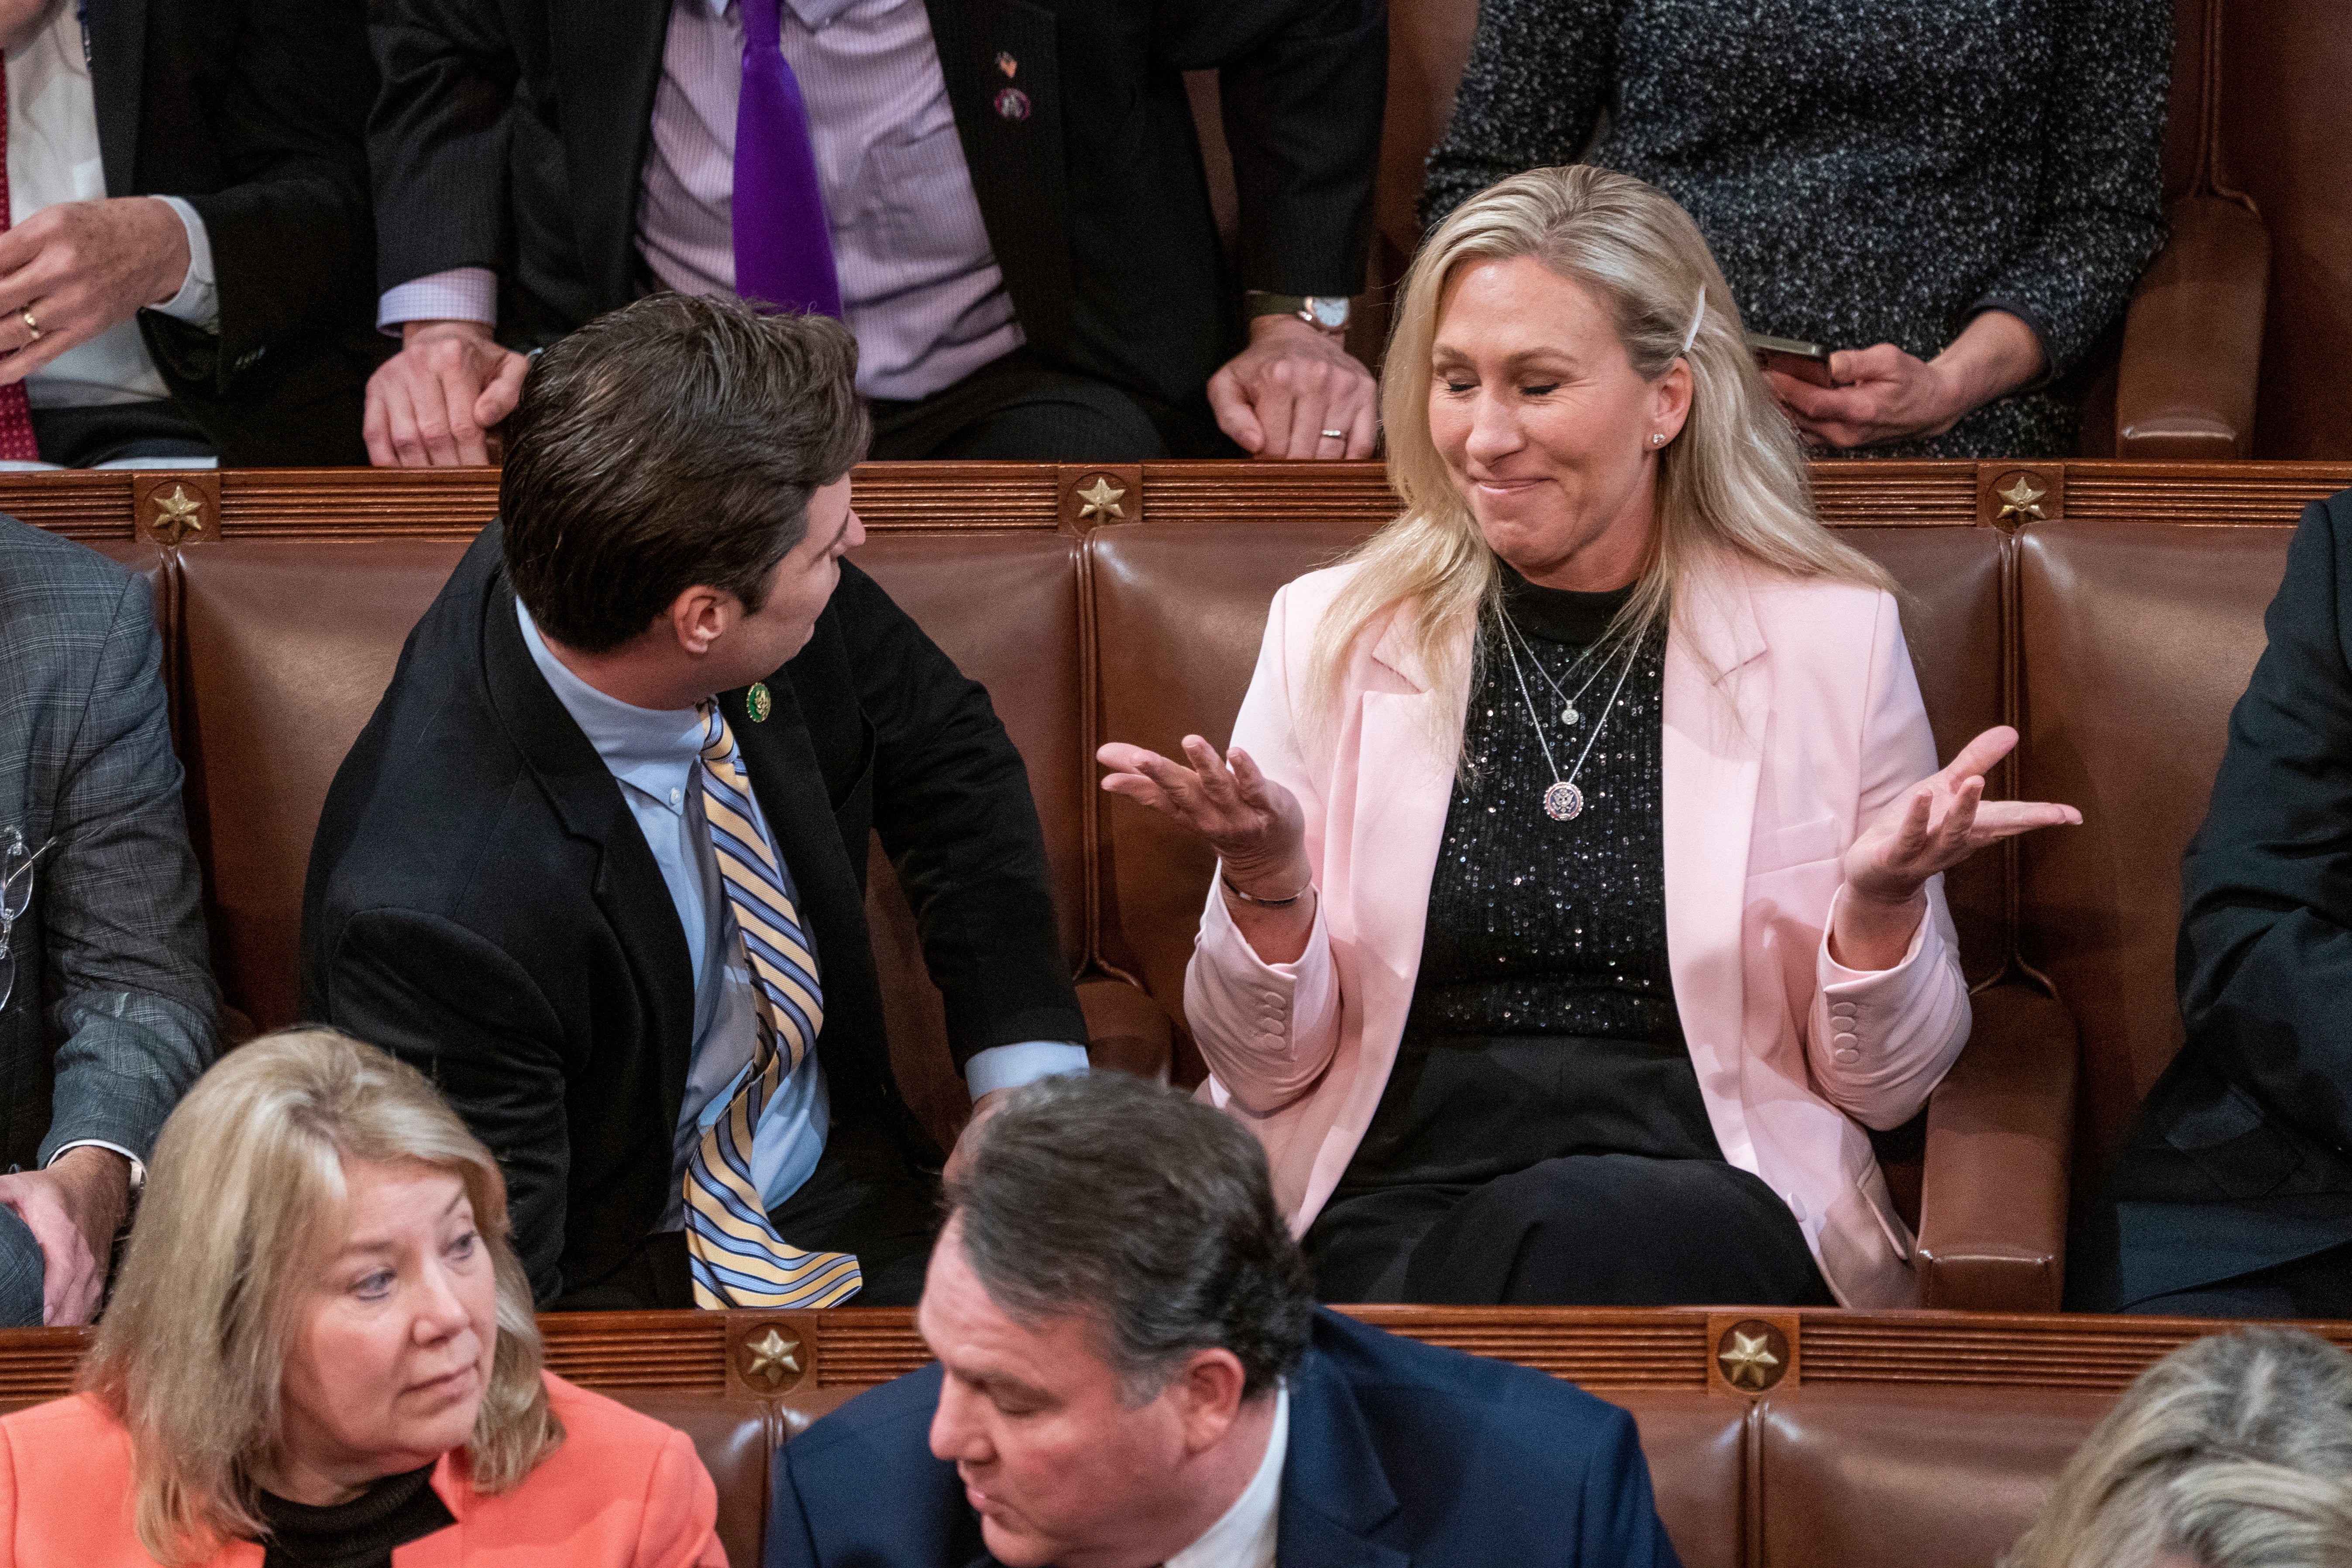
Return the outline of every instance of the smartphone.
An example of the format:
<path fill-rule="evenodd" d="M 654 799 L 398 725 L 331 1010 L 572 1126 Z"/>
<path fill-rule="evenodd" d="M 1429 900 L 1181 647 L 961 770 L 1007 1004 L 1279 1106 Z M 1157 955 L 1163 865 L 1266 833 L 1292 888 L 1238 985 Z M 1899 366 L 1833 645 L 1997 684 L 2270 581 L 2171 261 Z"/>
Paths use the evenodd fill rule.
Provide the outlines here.
<path fill-rule="evenodd" d="M 1832 350 L 1825 346 L 1797 340 L 1776 337 L 1750 331 L 1746 337 L 1761 367 L 1825 388 L 1838 384 L 1832 377 L 1829 362 Z"/>

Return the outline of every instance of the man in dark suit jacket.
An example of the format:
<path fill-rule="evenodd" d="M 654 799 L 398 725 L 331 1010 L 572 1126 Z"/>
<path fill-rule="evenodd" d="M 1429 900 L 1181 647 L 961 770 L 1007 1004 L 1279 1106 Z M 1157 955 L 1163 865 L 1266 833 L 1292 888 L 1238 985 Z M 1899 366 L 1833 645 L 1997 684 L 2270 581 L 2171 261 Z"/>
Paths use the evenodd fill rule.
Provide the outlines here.
<path fill-rule="evenodd" d="M 1227 450 L 1217 429 L 1266 457 L 1369 457 L 1374 431 L 1370 377 L 1337 346 L 1347 297 L 1361 288 L 1385 88 L 1386 0 L 784 0 L 781 40 L 803 89 L 847 319 L 865 345 L 861 387 L 877 400 L 876 458 L 1029 458 L 1105 462 Z M 516 356 L 656 286 L 699 293 L 737 288 L 729 237 L 743 8 L 732 0 L 622 0 L 590 7 L 542 0 L 388 0 L 373 26 L 384 83 L 371 131 L 385 293 L 379 320 L 407 342 L 370 386 L 369 447 L 377 463 L 482 462 L 485 430 L 512 405 Z M 1217 68 L 1240 211 L 1233 266 L 1221 247 L 1181 72 Z"/>
<path fill-rule="evenodd" d="M 740 1074 L 779 1027 L 757 955 L 783 942 L 749 921 L 723 865 L 705 728 L 720 713 L 751 784 L 736 836 L 781 858 L 781 897 L 795 904 L 814 1048 L 749 1109 L 753 1148 L 736 1151 L 782 1245 L 860 1258 L 866 1303 L 912 1300 L 937 1218 L 930 1150 L 893 1084 L 862 889 L 869 831 L 877 830 L 907 888 L 960 1064 L 981 1088 L 980 1058 L 1019 1058 L 992 1081 L 1085 1067 L 1085 1026 L 1058 951 L 1040 831 L 1022 761 L 977 687 L 842 553 L 861 540 L 846 478 L 866 432 L 851 382 L 856 350 L 838 323 L 661 294 L 603 319 L 546 351 L 527 383 L 502 478 L 501 510 L 411 636 L 384 699 L 337 774 L 319 827 L 305 895 L 303 1009 L 431 1073 L 507 1171 L 516 1243 L 540 1302 L 570 1308 L 708 1305 L 693 1276 L 698 1155 L 706 1131 L 731 1117 Z"/>
<path fill-rule="evenodd" d="M 0 239 L 0 387 L 27 378 L 40 460 L 77 467 L 129 458 L 216 458 L 236 466 L 364 462 L 355 428 L 366 377 L 384 352 L 369 321 L 373 253 L 363 140 L 365 109 L 375 86 L 360 5 L 285 0 L 0 0 L 0 34 L 21 77 L 6 112 L 9 133 L 26 142 L 12 163 L 18 221 Z M 102 188 L 88 185 L 89 162 L 102 170 Z"/>
<path fill-rule="evenodd" d="M 208 968 L 196 863 L 185 830 L 160 663 L 162 651 L 146 582 L 84 547 L 0 515 L 0 1324 L 86 1323 L 97 1307 L 114 1237 L 163 1121 L 215 1056 L 217 996 Z"/>
<path fill-rule="evenodd" d="M 2188 1040 L 2145 1100 L 2074 1252 L 2068 1303 L 2080 1309 L 2241 1317 L 2352 1317 L 2352 490 L 2306 509 L 2265 622 L 2269 644 L 2234 714 L 2206 820 L 2186 853 L 2178 970 Z"/>
<path fill-rule="evenodd" d="M 949 1186 L 953 1209 L 933 1256 L 918 1323 L 940 1363 L 855 1399 L 775 1453 L 765 1568 L 1132 1563 L 1182 1568 L 1402 1568 L 1402 1564 L 1679 1568 L 1655 1509 L 1634 1424 L 1626 1413 L 1536 1371 L 1402 1340 L 1314 1307 L 1304 1262 L 1276 1205 L 1257 1141 L 1216 1110 L 1134 1079 L 1106 1073 L 1036 1082 L 1008 1097 Z"/>

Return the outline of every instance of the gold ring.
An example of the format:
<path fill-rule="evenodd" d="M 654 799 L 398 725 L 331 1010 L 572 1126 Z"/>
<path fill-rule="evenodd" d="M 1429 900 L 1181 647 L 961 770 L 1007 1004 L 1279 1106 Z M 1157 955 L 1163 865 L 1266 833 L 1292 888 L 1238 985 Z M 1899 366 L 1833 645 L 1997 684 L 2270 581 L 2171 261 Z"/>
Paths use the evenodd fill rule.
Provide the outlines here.
<path fill-rule="evenodd" d="M 27 307 L 20 310 L 19 314 L 26 327 L 32 342 L 37 342 L 43 336 L 30 308 Z"/>

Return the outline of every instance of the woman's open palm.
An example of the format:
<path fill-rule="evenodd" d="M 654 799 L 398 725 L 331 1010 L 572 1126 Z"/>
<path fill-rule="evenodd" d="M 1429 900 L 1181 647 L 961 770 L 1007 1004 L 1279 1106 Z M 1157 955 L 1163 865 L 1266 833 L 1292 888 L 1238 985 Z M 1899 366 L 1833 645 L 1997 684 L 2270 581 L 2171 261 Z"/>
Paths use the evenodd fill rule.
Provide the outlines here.
<path fill-rule="evenodd" d="M 1843 858 L 1845 880 L 1855 892 L 1890 903 L 1908 899 L 1933 875 L 1953 868 L 1983 847 L 2042 827 L 2081 824 L 2083 815 L 2074 807 L 2059 804 L 1982 800 L 1986 773 L 2018 743 L 2016 730 L 1998 725 L 1970 741 L 1947 767 L 1913 786 L 1861 829 Z"/>
<path fill-rule="evenodd" d="M 1100 781 L 1103 789 L 1139 801 L 1208 841 L 1236 881 L 1284 871 L 1304 855 L 1304 821 L 1297 797 L 1282 784 L 1265 777 L 1246 752 L 1236 748 L 1223 758 L 1202 737 L 1188 734 L 1181 742 L 1189 766 L 1140 747 L 1113 742 L 1098 748 L 1097 761 L 1111 771 Z"/>

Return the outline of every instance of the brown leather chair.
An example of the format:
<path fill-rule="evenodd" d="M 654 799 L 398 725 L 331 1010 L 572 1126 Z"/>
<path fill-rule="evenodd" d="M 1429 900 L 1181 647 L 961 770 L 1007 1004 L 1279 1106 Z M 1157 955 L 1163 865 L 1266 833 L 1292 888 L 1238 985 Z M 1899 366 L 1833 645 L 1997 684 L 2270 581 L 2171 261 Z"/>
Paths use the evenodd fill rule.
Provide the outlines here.
<path fill-rule="evenodd" d="M 2179 921 L 2181 853 L 2202 817 L 2226 742 L 2228 718 L 2264 645 L 2261 618 L 2282 576 L 2291 527 L 2068 521 L 2028 526 L 2018 536 L 2022 791 L 2027 798 L 2069 801 L 2084 812 L 2084 826 L 2021 840 L 2020 952 L 2067 1000 L 2082 1028 L 2082 1125 L 2075 1163 L 2084 1183 L 2095 1180 L 2147 1089 L 2185 1037 L 2176 1002 L 2173 959 Z"/>
<path fill-rule="evenodd" d="M 1949 1388 L 1925 1399 L 1916 1388 L 1811 1384 L 1773 1395 L 1758 1408 L 1756 1479 L 1759 1521 L 1757 1568 L 1926 1568 L 1928 1563 L 1992 1565 L 2032 1521 L 2058 1470 L 2116 1399 L 2113 1391 Z"/>
<path fill-rule="evenodd" d="M 179 647 L 184 667 L 180 738 L 191 829 L 205 875 L 215 972 L 228 1002 L 265 1030 L 299 1021 L 298 957 L 302 890 L 311 839 L 334 773 L 387 686 L 407 633 L 438 591 L 464 549 L 462 541 L 383 539 L 341 543 L 262 538 L 212 541 L 180 550 Z"/>

